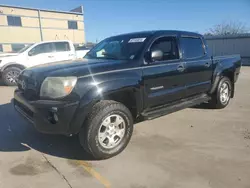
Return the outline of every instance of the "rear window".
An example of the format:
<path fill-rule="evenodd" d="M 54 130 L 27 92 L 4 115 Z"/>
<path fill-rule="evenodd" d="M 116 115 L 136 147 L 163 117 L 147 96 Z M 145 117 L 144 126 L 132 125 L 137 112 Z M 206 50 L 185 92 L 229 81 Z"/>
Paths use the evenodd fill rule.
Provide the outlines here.
<path fill-rule="evenodd" d="M 183 56 L 186 58 L 194 58 L 203 56 L 205 54 L 204 47 L 202 40 L 199 38 L 185 37 L 181 37 L 181 44 L 183 51 Z"/>
<path fill-rule="evenodd" d="M 56 51 L 59 52 L 66 51 L 70 51 L 70 47 L 68 42 L 58 42 L 54 43 Z"/>

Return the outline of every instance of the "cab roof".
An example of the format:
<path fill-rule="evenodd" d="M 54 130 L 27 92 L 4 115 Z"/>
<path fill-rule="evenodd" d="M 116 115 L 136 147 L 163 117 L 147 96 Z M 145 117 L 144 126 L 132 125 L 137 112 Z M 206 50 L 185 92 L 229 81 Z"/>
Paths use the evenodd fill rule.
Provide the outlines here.
<path fill-rule="evenodd" d="M 129 35 L 155 35 L 160 34 L 175 35 L 184 35 L 193 36 L 202 37 L 202 35 L 194 32 L 185 31 L 175 30 L 153 30 L 151 31 L 145 31 L 135 32 L 127 33 L 118 35 L 116 36 Z"/>

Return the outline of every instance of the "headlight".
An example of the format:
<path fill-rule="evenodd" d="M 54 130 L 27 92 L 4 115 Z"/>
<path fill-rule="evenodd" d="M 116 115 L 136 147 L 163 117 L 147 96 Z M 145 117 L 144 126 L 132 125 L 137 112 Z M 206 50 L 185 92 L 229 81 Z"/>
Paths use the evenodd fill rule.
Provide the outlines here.
<path fill-rule="evenodd" d="M 47 77 L 43 82 L 40 91 L 40 96 L 43 97 L 47 97 L 55 99 L 55 98 L 59 98 L 64 97 L 70 94 L 75 86 L 77 81 L 77 77 Z"/>

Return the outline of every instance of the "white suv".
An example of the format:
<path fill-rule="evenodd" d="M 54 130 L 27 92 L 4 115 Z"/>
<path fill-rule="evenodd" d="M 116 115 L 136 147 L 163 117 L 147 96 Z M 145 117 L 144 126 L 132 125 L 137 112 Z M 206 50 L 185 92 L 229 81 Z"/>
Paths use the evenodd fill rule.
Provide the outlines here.
<path fill-rule="evenodd" d="M 38 65 L 43 64 L 59 61 L 68 60 L 73 60 L 77 58 L 74 46 L 71 41 L 64 40 L 62 41 L 46 41 L 33 44 L 34 45 L 27 46 L 21 50 L 16 54 L 7 54 L 4 56 L 0 56 L 0 73 L 2 76 L 3 82 L 7 85 L 12 86 L 16 85 L 16 80 L 21 71 L 26 68 L 31 67 Z"/>

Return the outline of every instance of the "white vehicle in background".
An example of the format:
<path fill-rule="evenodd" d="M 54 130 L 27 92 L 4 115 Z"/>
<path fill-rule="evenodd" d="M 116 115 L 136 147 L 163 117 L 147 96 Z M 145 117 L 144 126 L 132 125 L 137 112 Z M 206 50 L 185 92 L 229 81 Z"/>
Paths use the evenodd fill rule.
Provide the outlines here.
<path fill-rule="evenodd" d="M 78 58 L 82 58 L 85 55 L 79 54 L 80 56 L 77 57 L 77 53 L 72 42 L 67 40 L 60 40 L 62 41 L 56 40 L 58 41 L 45 41 L 37 43 L 27 46 L 22 49 L 17 53 L 11 53 L 3 54 L 0 58 L 0 74 L 5 85 L 13 86 L 16 85 L 16 81 L 18 76 L 23 69 L 43 64 L 59 61 L 69 60 L 73 60 Z"/>
<path fill-rule="evenodd" d="M 76 47 L 76 54 L 77 58 L 83 58 L 86 54 L 86 53 L 90 51 L 91 48 L 89 48 L 85 46 L 78 46 L 80 47 Z"/>
<path fill-rule="evenodd" d="M 11 52 L 9 53 L 0 53 L 0 58 L 4 56 L 10 56 L 17 55 L 17 53 L 12 52 L 14 53 Z"/>

